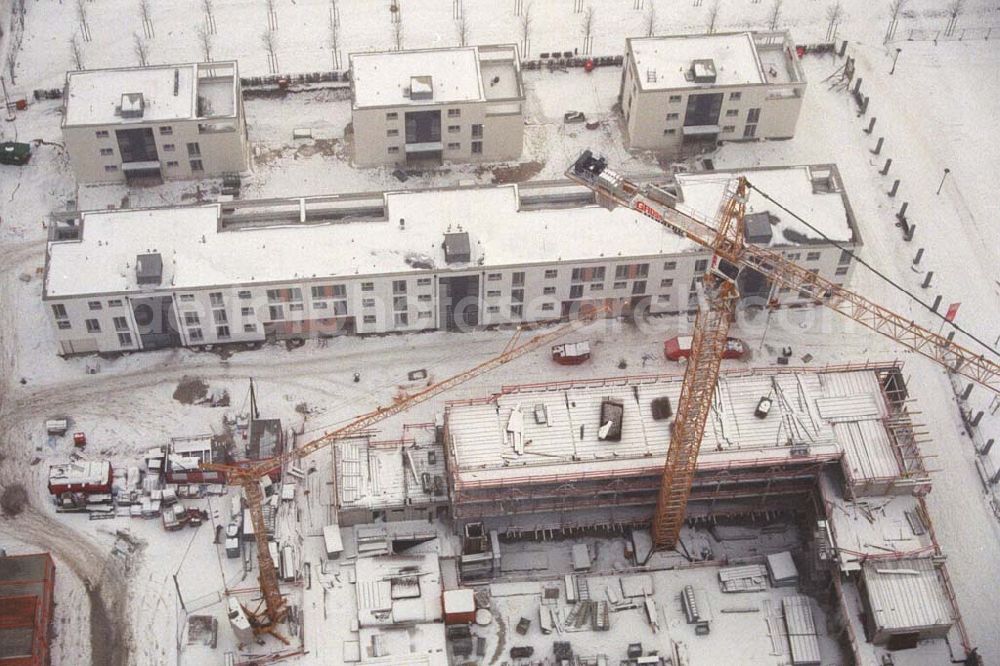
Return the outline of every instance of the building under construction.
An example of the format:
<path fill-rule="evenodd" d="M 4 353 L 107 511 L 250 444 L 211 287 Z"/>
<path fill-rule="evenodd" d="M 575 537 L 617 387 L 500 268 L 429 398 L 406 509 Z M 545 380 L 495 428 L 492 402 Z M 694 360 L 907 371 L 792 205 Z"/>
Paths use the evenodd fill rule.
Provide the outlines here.
<path fill-rule="evenodd" d="M 450 402 L 445 409 L 444 436 L 455 520 L 460 524 L 482 521 L 487 528 L 515 534 L 609 527 L 648 522 L 661 483 L 672 418 L 682 385 L 682 375 L 645 375 L 504 387 L 487 398 Z M 847 497 L 926 493 L 931 486 L 918 449 L 918 431 L 907 410 L 906 391 L 897 363 L 815 369 L 769 368 L 734 371 L 721 375 L 700 451 L 687 519 L 763 514 L 801 505 L 803 498 L 815 497 L 820 471 L 830 466 L 839 470 Z"/>

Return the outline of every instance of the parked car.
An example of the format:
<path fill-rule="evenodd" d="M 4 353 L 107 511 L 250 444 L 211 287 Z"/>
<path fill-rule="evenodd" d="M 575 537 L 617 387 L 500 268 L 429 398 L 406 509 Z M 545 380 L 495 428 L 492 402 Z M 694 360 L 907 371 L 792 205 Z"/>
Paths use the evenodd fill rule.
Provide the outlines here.
<path fill-rule="evenodd" d="M 571 124 L 584 123 L 586 120 L 585 114 L 583 112 L 575 111 L 569 111 L 564 114 L 564 123 Z"/>
<path fill-rule="evenodd" d="M 20 166 L 28 163 L 31 155 L 31 144 L 14 142 L 4 142 L 0 144 L 0 164 L 16 165 Z"/>
<path fill-rule="evenodd" d="M 551 351 L 552 359 L 557 363 L 563 365 L 577 365 L 582 363 L 590 358 L 590 350 L 589 341 L 582 341 L 582 342 L 558 344 L 552 347 Z"/>
<path fill-rule="evenodd" d="M 689 357 L 691 352 L 692 336 L 676 336 L 665 341 L 664 346 L 664 354 L 667 359 L 673 361 L 678 361 Z M 742 340 L 732 337 L 728 337 L 723 355 L 723 359 L 744 359 L 749 353 L 749 347 Z"/>

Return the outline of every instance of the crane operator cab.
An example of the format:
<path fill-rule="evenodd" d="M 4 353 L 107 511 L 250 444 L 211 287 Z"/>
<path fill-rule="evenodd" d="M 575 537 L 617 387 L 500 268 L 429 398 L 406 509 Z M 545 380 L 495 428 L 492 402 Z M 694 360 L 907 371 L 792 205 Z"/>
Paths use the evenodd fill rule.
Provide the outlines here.
<path fill-rule="evenodd" d="M 711 261 L 709 272 L 721 280 L 735 285 L 741 268 L 738 265 L 723 258 L 718 255 L 714 255 Z"/>

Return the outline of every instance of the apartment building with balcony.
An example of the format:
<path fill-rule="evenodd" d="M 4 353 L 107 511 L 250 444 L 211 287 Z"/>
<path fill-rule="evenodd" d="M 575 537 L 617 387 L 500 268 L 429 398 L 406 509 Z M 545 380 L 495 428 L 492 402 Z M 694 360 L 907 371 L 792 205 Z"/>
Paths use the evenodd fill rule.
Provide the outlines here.
<path fill-rule="evenodd" d="M 60 354 L 125 351 L 350 334 L 452 330 L 561 319 L 586 306 L 608 306 L 621 313 L 636 311 L 660 315 L 693 312 L 697 307 L 696 287 L 711 258 L 709 252 L 634 210 L 598 206 L 590 189 L 567 182 L 344 195 L 170 208 L 90 211 L 53 227 L 46 258 L 44 298 Z M 752 183 L 810 223 L 807 227 L 753 191 L 747 204 L 747 240 L 775 249 L 826 278 L 842 284 L 849 279 L 851 257 L 840 248 L 857 248 L 862 242 L 835 165 L 745 170 Z M 681 175 L 664 193 L 679 208 L 712 220 L 732 171 Z M 738 281 L 745 297 L 795 306 L 809 302 L 803 295 L 779 289 L 744 272 Z"/>
<path fill-rule="evenodd" d="M 241 86 L 236 61 L 232 61 L 68 72 L 65 85 L 62 131 L 65 144 L 78 183 L 157 182 L 174 179 L 196 179 L 246 171 L 250 161 Z"/>
<path fill-rule="evenodd" d="M 628 148 L 679 152 L 683 149 L 714 145 L 718 142 L 793 138 L 807 83 L 788 32 L 741 32 L 705 35 L 664 36 L 627 39 L 620 98 Z"/>
<path fill-rule="evenodd" d="M 371 53 L 355 53 L 350 56 L 354 163 L 359 166 L 434 164 L 444 162 L 491 162 L 517 159 L 522 153 L 524 94 L 516 45 L 497 45 Z"/>

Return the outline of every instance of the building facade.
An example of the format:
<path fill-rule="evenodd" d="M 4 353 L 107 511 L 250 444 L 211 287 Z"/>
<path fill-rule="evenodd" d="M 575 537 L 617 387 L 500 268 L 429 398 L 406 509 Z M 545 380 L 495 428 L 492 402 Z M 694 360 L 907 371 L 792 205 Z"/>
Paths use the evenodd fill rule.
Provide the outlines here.
<path fill-rule="evenodd" d="M 793 138 L 806 87 L 805 78 L 789 34 L 785 32 L 743 33 L 632 38 L 627 40 L 620 99 L 629 148 L 679 152 L 682 148 L 712 145 L 719 141 Z"/>
<path fill-rule="evenodd" d="M 44 299 L 61 354 L 122 351 L 351 334 L 452 330 L 562 319 L 587 306 L 607 306 L 617 313 L 686 314 L 697 309 L 697 283 L 709 265 L 710 253 L 634 210 L 596 206 L 591 190 L 569 183 L 398 192 L 226 204 L 171 208 L 84 212 L 70 225 L 55 225 L 47 253 Z M 850 256 L 840 248 L 856 248 L 862 243 L 835 165 L 751 170 L 746 173 L 757 187 L 801 213 L 816 232 L 780 211 L 754 191 L 748 203 L 748 228 L 756 230 L 750 240 L 771 247 L 840 285 L 850 277 Z M 711 218 L 734 171 L 681 175 L 671 187 L 676 207 Z M 798 305 L 807 303 L 800 295 L 749 282 L 740 286 L 760 303 Z"/>
<path fill-rule="evenodd" d="M 64 96 L 63 138 L 79 183 L 152 182 L 174 179 L 195 179 L 246 171 L 249 163 L 248 144 L 240 81 L 236 61 L 116 69 L 76 71 L 67 74 Z"/>
<path fill-rule="evenodd" d="M 377 53 L 357 53 L 350 56 L 352 88 L 352 124 L 354 136 L 354 163 L 359 166 L 406 165 L 447 162 L 491 162 L 517 159 L 522 153 L 524 94 L 516 45 L 499 45 Z"/>

